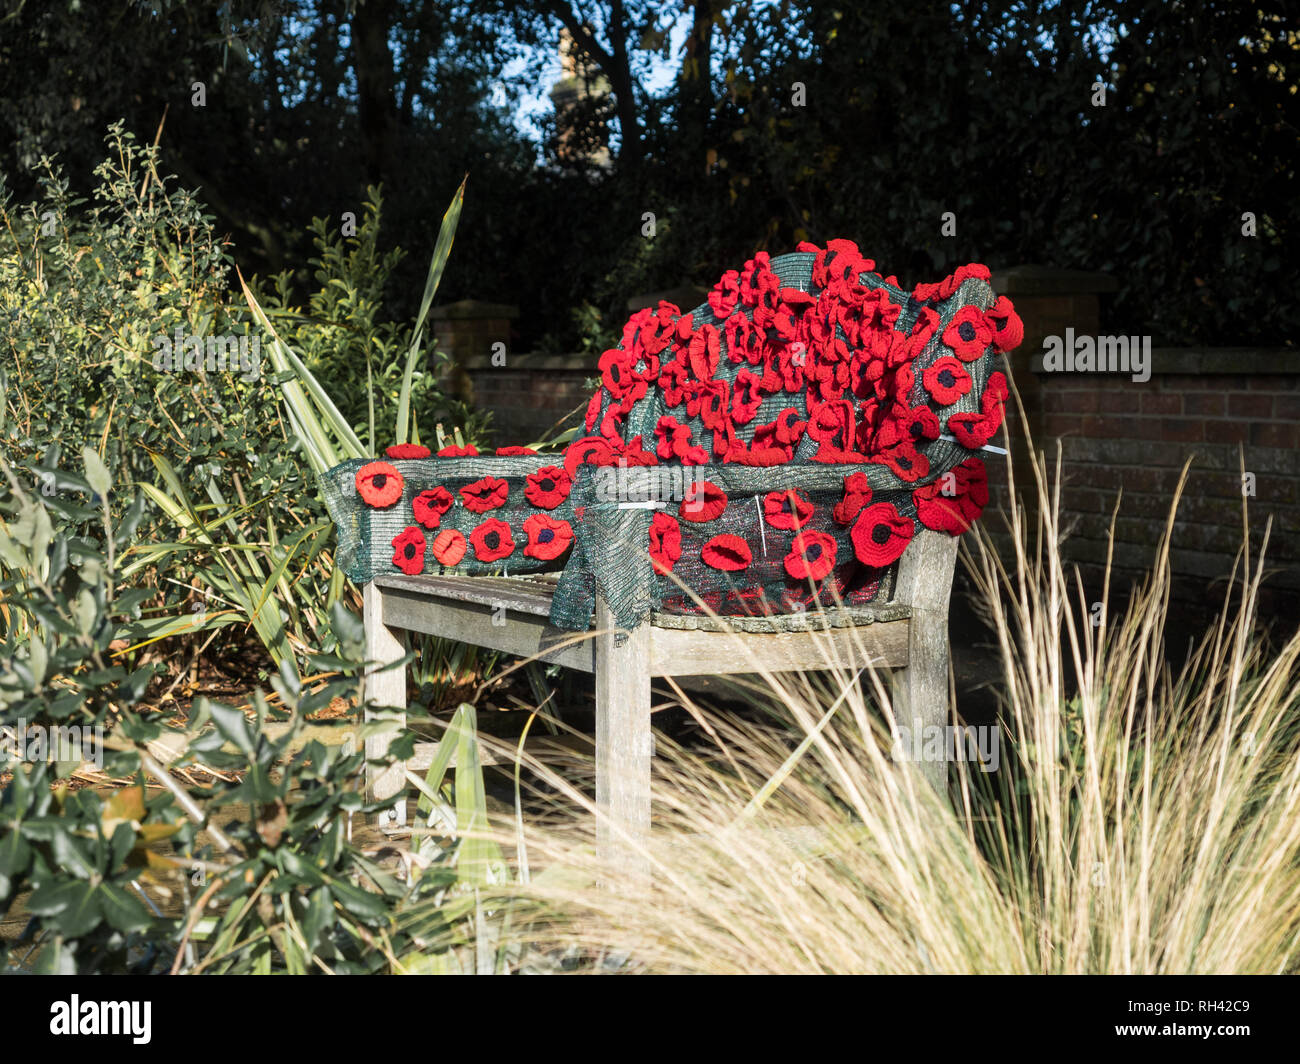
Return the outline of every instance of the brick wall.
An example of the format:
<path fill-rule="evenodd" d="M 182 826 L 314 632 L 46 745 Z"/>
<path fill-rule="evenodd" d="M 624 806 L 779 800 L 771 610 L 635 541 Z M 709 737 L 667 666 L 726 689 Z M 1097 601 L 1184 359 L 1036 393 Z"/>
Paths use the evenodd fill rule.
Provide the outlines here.
<path fill-rule="evenodd" d="M 1151 379 L 1137 383 L 1130 374 L 1044 372 L 1041 354 L 1045 338 L 1073 329 L 1077 337 L 1101 333 L 1102 302 L 1117 285 L 1104 275 L 1025 266 L 993 273 L 994 288 L 1012 299 L 1025 324 L 1025 342 L 1011 357 L 1012 375 L 1025 407 L 1025 424 L 1014 410 L 1008 411 L 1008 429 L 1021 496 L 1030 483 L 1025 432 L 1050 459 L 1062 448 L 1062 525 L 1071 533 L 1063 552 L 1098 591 L 1112 513 L 1119 498 L 1113 559 L 1113 587 L 1120 588 L 1152 566 L 1184 461 L 1193 460 L 1171 539 L 1172 594 L 1193 625 L 1199 607 L 1218 603 L 1242 540 L 1242 469 L 1255 474 L 1254 496 L 1246 499 L 1254 547 L 1258 546 L 1268 517 L 1273 519 L 1262 609 L 1273 615 L 1293 617 L 1300 602 L 1300 354 L 1291 349 L 1156 349 L 1151 352 Z M 995 504 L 1008 498 L 1004 463 L 988 461 Z M 994 536 L 1007 554 L 1006 538 Z"/>
<path fill-rule="evenodd" d="M 1267 518 L 1273 517 L 1267 564 L 1277 570 L 1266 581 L 1265 609 L 1272 614 L 1293 611 L 1300 597 L 1300 358 L 1293 351 L 1155 350 L 1151 380 L 1136 383 L 1128 375 L 1044 373 L 1039 362 L 1032 372 L 1040 397 L 1040 443 L 1052 456 L 1059 440 L 1062 459 L 1062 513 L 1072 531 L 1066 554 L 1095 576 L 1106 555 L 1106 537 L 1116 499 L 1122 493 L 1116 525 L 1115 569 L 1128 578 L 1152 564 L 1184 462 L 1192 462 L 1171 539 L 1175 599 L 1191 605 L 1222 596 L 1222 583 L 1242 542 L 1242 503 L 1245 498 L 1254 548 L 1259 546 Z M 1253 497 L 1244 496 L 1242 469 L 1254 475 Z"/>
<path fill-rule="evenodd" d="M 599 376 L 595 359 L 577 355 L 523 355 L 507 355 L 505 366 L 493 366 L 489 357 L 467 359 L 464 365 L 473 401 L 493 414 L 494 443 L 498 445 L 521 444 L 537 441 L 562 419 L 573 413 L 562 427 L 580 424 L 593 388 L 586 382 Z"/>

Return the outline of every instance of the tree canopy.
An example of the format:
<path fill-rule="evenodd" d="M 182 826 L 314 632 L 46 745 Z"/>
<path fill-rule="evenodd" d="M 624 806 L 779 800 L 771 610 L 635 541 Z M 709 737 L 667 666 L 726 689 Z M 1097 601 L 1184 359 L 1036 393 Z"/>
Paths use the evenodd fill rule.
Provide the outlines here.
<path fill-rule="evenodd" d="M 0 149 L 6 195 L 31 194 L 39 157 L 56 154 L 74 187 L 88 187 L 109 124 L 119 118 L 143 140 L 159 136 L 165 164 L 212 209 L 246 272 L 303 268 L 309 219 L 360 212 L 368 185 L 383 183 L 388 241 L 415 250 L 431 247 L 448 193 L 469 173 L 465 215 L 443 295 L 519 303 L 521 344 L 562 348 L 603 341 L 619 324 L 627 296 L 689 282 L 703 285 L 756 250 L 787 251 L 799 240 L 847 237 L 908 284 L 974 259 L 996 266 L 1030 262 L 1111 272 L 1122 280 L 1107 325 L 1172 343 L 1290 342 L 1288 233 L 1296 228 L 1297 38 L 1281 3 L 1167 3 L 1160 0 L 995 0 L 965 5 L 922 0 L 906 5 L 685 0 L 668 6 L 635 0 L 363 0 L 115 0 L 98 3 L 9 1 L 0 20 Z M 573 43 L 576 79 L 593 90 L 543 118 L 540 136 L 515 119 L 521 103 L 547 100 L 562 32 Z M 421 252 L 405 259 L 389 296 L 403 312 L 419 299 Z"/>

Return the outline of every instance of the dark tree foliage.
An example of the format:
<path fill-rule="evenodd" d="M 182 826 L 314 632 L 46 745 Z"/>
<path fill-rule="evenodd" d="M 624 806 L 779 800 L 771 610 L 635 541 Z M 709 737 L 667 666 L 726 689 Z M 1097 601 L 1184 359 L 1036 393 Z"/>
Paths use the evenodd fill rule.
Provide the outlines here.
<path fill-rule="evenodd" d="M 848 236 L 909 285 L 972 259 L 998 266 L 1026 262 L 1108 271 L 1122 280 L 1105 325 L 1113 331 L 1153 333 L 1158 343 L 1291 343 L 1293 268 L 1284 243 L 1296 227 L 1297 37 L 1282 0 L 1210 4 L 1151 0 L 993 0 L 969 5 L 920 0 L 905 5 L 687 0 L 667 7 L 638 0 L 365 0 L 121 0 L 77 4 L 10 0 L 0 25 L 0 151 L 7 190 L 20 196 L 32 190 L 31 167 L 41 154 L 58 152 L 71 179 L 87 183 L 107 124 L 120 117 L 143 139 L 161 128 L 164 160 L 215 212 L 245 270 L 302 269 L 309 218 L 359 210 L 367 184 L 384 183 L 389 240 L 414 251 L 394 280 L 393 313 L 408 313 L 420 293 L 422 249 L 431 246 L 448 192 L 469 172 L 465 217 L 442 295 L 519 303 L 521 347 L 597 345 L 615 333 L 629 295 L 688 282 L 706 283 L 756 250 L 787 251 L 799 240 Z M 522 134 L 511 113 L 524 94 L 545 98 L 562 29 L 570 34 L 599 93 L 548 126 L 541 145 Z M 609 144 L 609 162 L 596 165 L 559 146 Z M 674 75 L 657 91 L 646 87 L 664 69 Z M 194 82 L 204 83 L 205 107 L 193 106 Z M 655 237 L 642 235 L 645 214 L 655 214 Z"/>

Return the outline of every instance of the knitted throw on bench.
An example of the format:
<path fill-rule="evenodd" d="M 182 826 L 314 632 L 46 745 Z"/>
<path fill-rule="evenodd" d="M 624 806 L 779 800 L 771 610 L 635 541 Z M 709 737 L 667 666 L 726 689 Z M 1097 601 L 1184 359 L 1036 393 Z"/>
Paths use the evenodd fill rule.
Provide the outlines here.
<path fill-rule="evenodd" d="M 989 500 L 981 450 L 1001 425 L 1009 385 L 993 358 L 1019 344 L 1024 330 L 1009 301 L 993 293 L 987 268 L 971 263 L 939 282 L 904 291 L 847 240 L 770 259 L 765 252 L 723 275 L 704 304 L 685 314 L 668 302 L 632 315 L 619 346 L 600 357 L 602 384 L 587 405 L 584 434 L 559 457 L 504 447 L 493 457 L 448 447 L 435 456 L 412 444 L 388 449 L 389 462 L 346 461 L 323 476 L 324 495 L 340 534 L 339 562 L 359 584 L 387 572 L 535 572 L 563 567 L 550 618 L 558 628 L 588 628 L 597 592 L 604 596 L 619 627 L 632 629 L 651 613 L 793 614 L 823 605 L 867 603 L 883 591 L 918 524 L 955 535 L 967 530 Z"/>

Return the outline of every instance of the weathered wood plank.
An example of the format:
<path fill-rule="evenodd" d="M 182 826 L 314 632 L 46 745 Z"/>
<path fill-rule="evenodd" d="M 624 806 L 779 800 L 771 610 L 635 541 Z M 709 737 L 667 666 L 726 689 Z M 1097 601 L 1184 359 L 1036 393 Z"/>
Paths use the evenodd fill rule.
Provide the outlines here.
<path fill-rule="evenodd" d="M 948 716 L 948 608 L 959 539 L 946 534 L 922 529 L 901 558 L 893 598 L 912 604 L 912 616 L 906 667 L 894 671 L 890 676 L 891 697 L 896 725 L 924 735 L 929 727 L 946 727 Z M 940 762 L 922 762 L 918 767 L 927 780 L 941 792 L 947 790 L 947 763 Z"/>
<path fill-rule="evenodd" d="M 375 663 L 366 670 L 363 688 L 366 700 L 376 708 L 366 707 L 365 720 L 390 719 L 397 723 L 397 730 L 368 737 L 365 742 L 367 761 L 386 757 L 390 745 L 406 726 L 405 668 L 390 665 L 404 656 L 405 650 L 401 641 L 387 625 L 384 618 L 385 594 L 373 581 L 363 589 L 363 617 L 367 659 Z M 397 762 L 381 772 L 367 766 L 367 791 L 376 800 L 383 800 L 401 793 L 406 785 L 404 764 Z M 394 810 L 381 815 L 381 827 L 398 827 L 405 822 L 404 803 L 400 802 Z"/>
<path fill-rule="evenodd" d="M 651 817 L 651 761 L 652 755 L 650 626 L 642 625 L 630 632 L 622 646 L 617 645 L 617 625 L 602 595 L 596 606 L 596 789 L 598 810 L 597 855 L 635 877 L 649 868 L 642 848 L 648 840 Z"/>
<path fill-rule="evenodd" d="M 410 576 L 395 574 L 377 578 L 375 582 L 385 590 L 399 590 L 415 592 L 433 603 L 440 601 L 474 603 L 494 608 L 502 606 L 509 611 L 537 616 L 549 616 L 555 583 L 526 578 L 420 575 Z"/>
<path fill-rule="evenodd" d="M 861 667 L 869 661 L 878 668 L 893 668 L 908 664 L 909 620 L 898 620 L 861 627 L 815 632 L 742 634 L 651 628 L 651 671 L 654 676 L 722 675 L 757 672 L 761 669 L 776 672 L 810 671 L 827 668 L 828 661 L 840 663 L 844 667 Z"/>
<path fill-rule="evenodd" d="M 431 599 L 412 588 L 389 586 L 384 591 L 385 622 L 391 627 L 460 641 L 527 658 L 531 657 L 587 672 L 595 672 L 594 641 L 590 634 L 564 631 L 556 628 L 540 615 L 513 612 L 503 604 Z"/>

